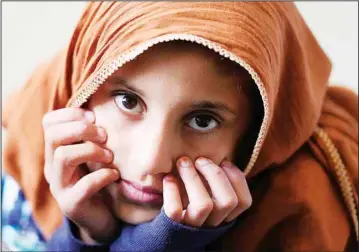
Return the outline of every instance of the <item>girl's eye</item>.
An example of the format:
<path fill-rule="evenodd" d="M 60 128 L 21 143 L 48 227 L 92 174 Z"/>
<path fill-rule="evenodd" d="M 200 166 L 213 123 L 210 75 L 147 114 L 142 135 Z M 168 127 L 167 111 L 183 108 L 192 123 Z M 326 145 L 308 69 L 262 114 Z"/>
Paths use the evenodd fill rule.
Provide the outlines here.
<path fill-rule="evenodd" d="M 208 115 L 196 115 L 198 116 L 194 116 L 191 120 L 190 118 L 188 125 L 194 129 L 202 132 L 206 132 L 211 130 L 217 127 L 218 125 L 218 123 L 212 116 Z"/>
<path fill-rule="evenodd" d="M 140 114 L 142 111 L 143 110 L 141 105 L 137 98 L 131 95 L 125 94 L 117 94 L 115 98 L 116 103 L 120 108 L 126 112 L 133 114 Z"/>

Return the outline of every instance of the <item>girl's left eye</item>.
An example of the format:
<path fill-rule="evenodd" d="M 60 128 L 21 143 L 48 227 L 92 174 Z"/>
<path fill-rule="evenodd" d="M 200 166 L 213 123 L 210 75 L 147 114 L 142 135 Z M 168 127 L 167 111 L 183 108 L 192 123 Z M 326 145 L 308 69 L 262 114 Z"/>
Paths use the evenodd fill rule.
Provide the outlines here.
<path fill-rule="evenodd" d="M 115 98 L 115 101 L 118 106 L 121 109 L 128 113 L 133 114 L 138 114 L 142 113 L 143 109 L 140 102 L 137 97 L 127 94 L 117 94 Z"/>
<path fill-rule="evenodd" d="M 210 131 L 218 126 L 219 123 L 212 117 L 214 116 L 206 115 L 198 115 L 191 118 L 188 123 L 189 126 L 194 129 L 202 132 L 206 132 Z"/>

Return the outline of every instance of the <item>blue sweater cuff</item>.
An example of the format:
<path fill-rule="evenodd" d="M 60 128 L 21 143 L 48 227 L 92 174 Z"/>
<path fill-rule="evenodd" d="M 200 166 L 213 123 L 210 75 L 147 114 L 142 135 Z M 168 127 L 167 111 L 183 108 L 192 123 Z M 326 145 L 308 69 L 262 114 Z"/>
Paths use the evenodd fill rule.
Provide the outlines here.
<path fill-rule="evenodd" d="M 197 228 L 184 225 L 174 221 L 167 216 L 162 208 L 160 213 L 153 221 L 133 226 L 135 225 L 125 225 L 122 230 L 120 238 L 115 241 L 111 246 L 111 251 L 179 251 L 177 250 L 186 251 L 195 251 L 204 250 L 204 247 L 213 242 L 234 225 L 235 221 L 229 223 L 215 228 Z"/>
<path fill-rule="evenodd" d="M 85 243 L 76 237 L 76 232 L 78 228 L 72 221 L 65 217 L 63 220 L 63 223 L 59 229 L 58 229 L 47 243 L 46 245 L 47 251 L 80 251 L 84 252 L 89 251 L 95 252 L 96 251 L 109 251 L 109 245 L 103 244 L 90 245 Z"/>

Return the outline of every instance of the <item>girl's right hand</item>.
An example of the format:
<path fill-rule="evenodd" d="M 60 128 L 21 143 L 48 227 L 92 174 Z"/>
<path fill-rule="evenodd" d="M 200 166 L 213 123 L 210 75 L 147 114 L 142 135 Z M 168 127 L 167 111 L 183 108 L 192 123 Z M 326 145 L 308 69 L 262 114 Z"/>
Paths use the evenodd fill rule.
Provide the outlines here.
<path fill-rule="evenodd" d="M 42 120 L 45 139 L 45 167 L 44 174 L 46 179 L 50 186 L 50 190 L 57 202 L 64 215 L 75 223 L 79 228 L 81 238 L 88 243 L 103 242 L 110 238 L 117 232 L 118 224 L 114 216 L 105 204 L 99 191 L 107 185 L 119 179 L 119 175 L 118 171 L 108 168 L 102 168 L 90 173 L 80 166 L 88 162 L 93 162 L 107 164 L 112 163 L 113 156 L 112 152 L 101 147 L 100 144 L 105 142 L 107 137 L 106 133 L 104 129 L 95 125 L 95 117 L 93 112 L 78 108 L 64 108 L 47 113 Z"/>

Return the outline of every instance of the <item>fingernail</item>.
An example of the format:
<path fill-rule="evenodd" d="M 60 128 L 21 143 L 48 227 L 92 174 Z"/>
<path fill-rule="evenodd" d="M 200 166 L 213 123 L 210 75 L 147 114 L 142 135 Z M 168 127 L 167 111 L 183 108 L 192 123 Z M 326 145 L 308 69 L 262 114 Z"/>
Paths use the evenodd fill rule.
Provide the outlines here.
<path fill-rule="evenodd" d="M 222 166 L 225 168 L 229 168 L 229 169 L 235 166 L 228 160 L 226 159 L 222 161 Z"/>
<path fill-rule="evenodd" d="M 196 161 L 196 164 L 200 166 L 202 166 L 208 164 L 210 161 L 206 158 L 200 157 L 202 158 L 198 158 Z"/>
<path fill-rule="evenodd" d="M 191 161 L 187 158 L 181 158 L 179 162 L 179 165 L 182 167 L 190 167 L 191 165 Z"/>
<path fill-rule="evenodd" d="M 165 176 L 165 180 L 170 181 L 174 181 L 175 179 L 173 175 L 168 174 L 168 175 Z"/>
<path fill-rule="evenodd" d="M 94 122 L 95 117 L 93 112 L 91 111 L 87 111 L 84 113 L 87 120 L 91 122 Z"/>

